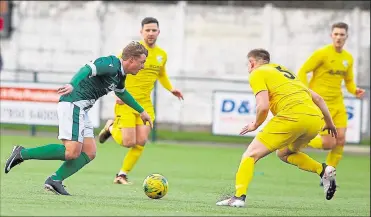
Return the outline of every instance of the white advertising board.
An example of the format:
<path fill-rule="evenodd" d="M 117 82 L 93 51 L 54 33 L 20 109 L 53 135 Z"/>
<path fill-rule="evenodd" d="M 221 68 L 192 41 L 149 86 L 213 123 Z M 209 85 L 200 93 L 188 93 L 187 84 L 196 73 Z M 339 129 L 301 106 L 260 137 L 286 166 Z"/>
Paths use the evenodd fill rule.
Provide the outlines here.
<path fill-rule="evenodd" d="M 254 94 L 251 92 L 214 91 L 213 96 L 213 115 L 212 130 L 213 134 L 222 135 L 232 135 L 237 136 L 242 128 L 248 123 L 255 120 L 256 114 L 255 107 L 256 107 Z M 355 98 L 345 98 L 345 103 L 348 115 L 348 126 L 346 136 L 346 141 L 349 143 L 359 143 L 361 139 L 362 101 Z M 265 122 L 256 130 L 247 134 L 246 136 L 255 136 L 273 116 L 270 112 Z"/>
<path fill-rule="evenodd" d="M 32 83 L 1 82 L 0 91 L 0 122 L 4 123 L 38 125 L 58 126 L 57 104 L 60 96 L 57 93 L 57 89 L 62 85 L 54 84 Z M 100 110 L 99 99 L 89 111 L 89 117 L 94 127 L 100 127 L 100 116 L 99 112 Z"/>

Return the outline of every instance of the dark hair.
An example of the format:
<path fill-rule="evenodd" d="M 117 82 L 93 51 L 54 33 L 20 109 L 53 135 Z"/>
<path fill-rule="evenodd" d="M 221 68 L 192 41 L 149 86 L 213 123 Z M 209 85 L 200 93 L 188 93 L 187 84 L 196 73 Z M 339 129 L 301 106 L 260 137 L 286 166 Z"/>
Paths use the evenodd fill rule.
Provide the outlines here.
<path fill-rule="evenodd" d="M 120 57 L 124 60 L 127 60 L 132 57 L 138 57 L 143 54 L 147 57 L 148 57 L 148 50 L 140 43 L 135 41 L 131 41 L 123 50 L 122 53 L 122 57 Z"/>
<path fill-rule="evenodd" d="M 332 25 L 332 29 L 331 30 L 335 29 L 333 28 L 338 28 L 345 29 L 347 33 L 348 31 L 348 24 L 347 24 L 343 22 L 337 22 L 339 23 L 335 23 Z"/>
<path fill-rule="evenodd" d="M 254 49 L 250 51 L 247 56 L 248 58 L 251 57 L 252 57 L 258 60 L 259 59 L 265 61 L 270 62 L 270 56 L 269 52 L 263 49 Z"/>
<path fill-rule="evenodd" d="M 153 17 L 145 17 L 142 21 L 141 23 L 142 29 L 144 25 L 147 24 L 156 23 L 159 28 L 159 23 L 157 19 Z"/>

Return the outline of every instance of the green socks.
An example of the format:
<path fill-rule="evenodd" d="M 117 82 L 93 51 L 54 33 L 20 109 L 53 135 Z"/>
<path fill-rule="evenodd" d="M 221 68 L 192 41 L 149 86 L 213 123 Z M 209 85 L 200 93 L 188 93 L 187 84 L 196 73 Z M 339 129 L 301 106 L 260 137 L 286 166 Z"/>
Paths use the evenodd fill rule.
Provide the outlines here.
<path fill-rule="evenodd" d="M 34 148 L 26 148 L 21 151 L 21 155 L 23 160 L 35 159 L 40 160 L 65 160 L 65 146 L 58 144 L 51 144 L 47 145 Z"/>
<path fill-rule="evenodd" d="M 78 158 L 72 160 L 65 161 L 65 158 L 65 150 L 66 152 L 65 146 L 58 144 L 51 144 L 47 145 L 34 148 L 22 149 L 21 154 L 23 160 L 35 159 L 40 160 L 61 160 L 66 162 L 64 162 L 61 166 L 52 177 L 53 180 L 60 180 L 62 181 L 75 173 L 86 165 L 90 162 L 90 160 L 86 153 L 82 152 Z"/>
<path fill-rule="evenodd" d="M 81 152 L 80 156 L 77 158 L 73 160 L 69 160 L 64 162 L 61 166 L 56 172 L 55 174 L 50 177 L 54 180 L 58 180 L 62 181 L 75 173 L 82 168 L 87 164 L 91 161 L 90 160 L 86 153 L 82 152 Z"/>

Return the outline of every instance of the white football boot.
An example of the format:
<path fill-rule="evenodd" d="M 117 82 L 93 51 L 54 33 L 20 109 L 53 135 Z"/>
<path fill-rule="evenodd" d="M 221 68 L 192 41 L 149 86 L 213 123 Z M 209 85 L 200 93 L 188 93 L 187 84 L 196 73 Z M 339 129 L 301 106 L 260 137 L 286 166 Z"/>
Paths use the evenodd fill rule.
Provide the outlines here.
<path fill-rule="evenodd" d="M 220 201 L 215 204 L 218 206 L 222 206 L 239 207 L 243 207 L 245 206 L 245 202 L 246 196 L 244 195 L 240 196 L 242 197 L 238 197 L 234 196 L 230 198 Z"/>
<path fill-rule="evenodd" d="M 326 166 L 325 169 L 325 171 L 322 177 L 322 181 L 325 195 L 327 200 L 331 200 L 333 197 L 335 193 L 336 189 L 336 170 L 334 167 L 330 166 Z"/>

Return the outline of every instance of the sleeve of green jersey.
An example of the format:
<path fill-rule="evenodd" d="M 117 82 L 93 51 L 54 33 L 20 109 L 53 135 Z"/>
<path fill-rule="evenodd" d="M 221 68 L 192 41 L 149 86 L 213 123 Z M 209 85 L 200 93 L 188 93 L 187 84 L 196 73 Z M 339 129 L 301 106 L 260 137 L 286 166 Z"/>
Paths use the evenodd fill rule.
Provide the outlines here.
<path fill-rule="evenodd" d="M 130 107 L 132 108 L 139 113 L 142 113 L 144 110 L 141 105 L 137 102 L 127 90 L 123 89 L 119 90 L 115 90 L 115 93 L 117 97 L 118 97 L 126 104 Z"/>
<path fill-rule="evenodd" d="M 98 76 L 110 74 L 113 74 L 117 72 L 117 70 L 116 63 L 115 65 L 110 57 L 101 57 L 92 62 L 87 63 L 87 64 L 91 69 L 92 71 L 91 76 Z"/>
<path fill-rule="evenodd" d="M 80 68 L 80 69 L 74 76 L 71 80 L 70 83 L 74 88 L 85 78 L 89 76 L 90 76 L 92 71 L 91 70 L 88 66 L 85 65 L 84 67 Z"/>

